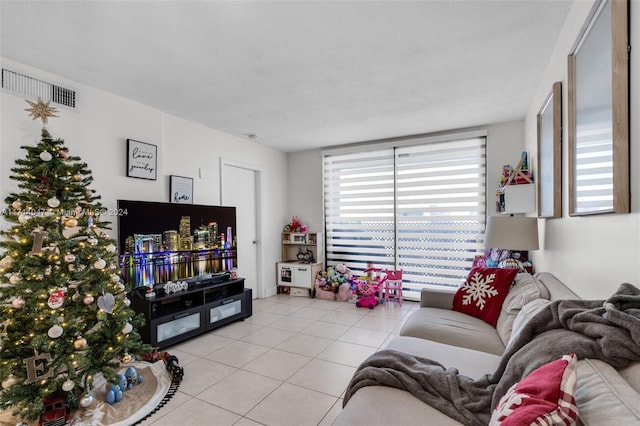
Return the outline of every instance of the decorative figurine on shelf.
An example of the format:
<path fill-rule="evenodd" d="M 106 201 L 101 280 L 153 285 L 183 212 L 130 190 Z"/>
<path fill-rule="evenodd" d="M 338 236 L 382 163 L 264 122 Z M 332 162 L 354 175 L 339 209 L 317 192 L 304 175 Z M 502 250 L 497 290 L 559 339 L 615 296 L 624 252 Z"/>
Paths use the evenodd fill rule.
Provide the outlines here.
<path fill-rule="evenodd" d="M 521 170 L 524 171 L 528 171 L 529 168 L 528 163 L 528 155 L 527 151 L 522 151 L 521 156 Z"/>
<path fill-rule="evenodd" d="M 284 232 L 293 232 L 306 233 L 308 229 L 307 225 L 300 222 L 300 221 L 297 215 L 293 215 L 290 223 L 284 226 L 283 231 Z"/>
<path fill-rule="evenodd" d="M 147 285 L 147 290 L 145 296 L 147 298 L 154 298 L 156 295 L 153 285 L 149 285 L 148 287 Z"/>
<path fill-rule="evenodd" d="M 291 221 L 291 228 L 292 232 L 299 232 L 300 230 L 300 223 L 298 217 L 295 215 L 293 215 Z"/>
<path fill-rule="evenodd" d="M 500 179 L 499 185 L 501 188 L 505 186 L 510 177 L 513 172 L 513 168 L 510 164 L 506 164 L 502 166 L 502 173 Z"/>

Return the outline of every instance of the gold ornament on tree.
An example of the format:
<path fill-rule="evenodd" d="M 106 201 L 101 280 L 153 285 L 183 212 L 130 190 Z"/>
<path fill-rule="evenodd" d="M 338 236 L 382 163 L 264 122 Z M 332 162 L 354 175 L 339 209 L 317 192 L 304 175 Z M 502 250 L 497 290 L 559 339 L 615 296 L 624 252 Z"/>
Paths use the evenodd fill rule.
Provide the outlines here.
<path fill-rule="evenodd" d="M 44 103 L 41 98 L 38 98 L 38 101 L 34 103 L 28 100 L 24 100 L 32 107 L 30 108 L 26 108 L 25 111 L 30 112 L 29 116 L 33 116 L 33 120 L 39 119 L 38 118 L 42 120 L 43 126 L 46 126 L 49 117 L 59 117 L 54 113 L 57 113 L 57 108 L 49 106 L 50 102 Z"/>
<path fill-rule="evenodd" d="M 74 339 L 73 345 L 74 349 L 79 350 L 83 349 L 87 347 L 87 341 L 85 338 L 81 337 L 80 337 L 75 340 Z"/>

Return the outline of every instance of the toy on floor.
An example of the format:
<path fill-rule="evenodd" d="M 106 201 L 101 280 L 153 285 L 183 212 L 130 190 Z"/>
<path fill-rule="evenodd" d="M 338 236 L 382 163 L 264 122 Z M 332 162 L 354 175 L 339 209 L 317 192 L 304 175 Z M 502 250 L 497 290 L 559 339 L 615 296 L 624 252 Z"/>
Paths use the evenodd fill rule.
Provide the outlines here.
<path fill-rule="evenodd" d="M 379 284 L 378 282 L 363 280 L 358 280 L 356 283 L 357 291 L 360 296 L 356 303 L 356 307 L 367 307 L 370 309 L 374 309 L 378 302 L 376 295 L 379 288 Z"/>
<path fill-rule="evenodd" d="M 402 279 L 402 269 L 398 270 L 386 270 L 385 275 L 380 282 L 381 288 L 381 302 L 386 303 L 390 301 L 397 301 L 401 306 L 403 302 L 403 295 L 402 290 L 403 286 Z"/>
<path fill-rule="evenodd" d="M 175 355 L 171 355 L 167 352 L 163 352 L 158 355 L 158 359 L 164 361 L 166 365 L 167 370 L 175 381 L 181 381 L 184 375 L 184 368 L 180 367 L 178 359 Z"/>
<path fill-rule="evenodd" d="M 111 405 L 122 400 L 124 391 L 132 389 L 134 385 L 142 383 L 142 377 L 138 373 L 136 369 L 130 366 L 126 369 L 125 373 L 119 375 L 119 382 L 117 385 L 113 384 L 107 384 L 108 388 L 108 391 L 105 397 L 106 402 Z"/>

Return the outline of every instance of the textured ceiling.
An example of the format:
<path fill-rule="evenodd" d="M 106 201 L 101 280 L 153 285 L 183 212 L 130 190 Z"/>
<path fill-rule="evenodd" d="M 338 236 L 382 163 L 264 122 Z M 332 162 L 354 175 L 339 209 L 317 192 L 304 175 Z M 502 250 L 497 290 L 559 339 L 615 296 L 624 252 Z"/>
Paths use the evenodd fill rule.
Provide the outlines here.
<path fill-rule="evenodd" d="M 129 1 L 2 1 L 0 56 L 127 98 L 240 137 L 255 132 L 258 142 L 286 152 L 523 119 L 571 5 L 571 1 L 481 1 Z"/>

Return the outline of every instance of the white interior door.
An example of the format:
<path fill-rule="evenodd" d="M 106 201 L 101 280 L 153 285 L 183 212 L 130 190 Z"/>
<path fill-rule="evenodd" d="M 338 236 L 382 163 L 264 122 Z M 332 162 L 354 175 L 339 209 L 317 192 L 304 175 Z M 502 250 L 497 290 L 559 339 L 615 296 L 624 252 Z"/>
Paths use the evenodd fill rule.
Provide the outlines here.
<path fill-rule="evenodd" d="M 223 162 L 221 166 L 221 205 L 236 207 L 236 215 L 238 266 L 238 276 L 245 279 L 245 288 L 252 288 L 252 298 L 260 296 L 259 292 L 261 288 L 258 276 L 259 267 L 258 250 L 258 191 L 257 193 L 259 175 L 257 171 L 246 167 Z"/>

